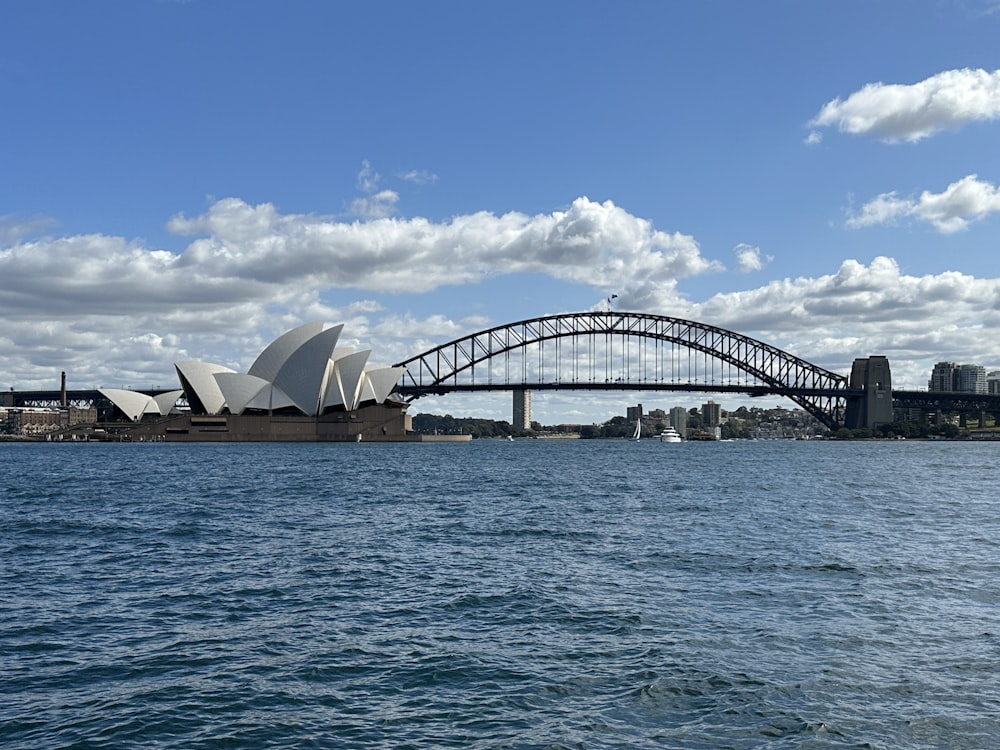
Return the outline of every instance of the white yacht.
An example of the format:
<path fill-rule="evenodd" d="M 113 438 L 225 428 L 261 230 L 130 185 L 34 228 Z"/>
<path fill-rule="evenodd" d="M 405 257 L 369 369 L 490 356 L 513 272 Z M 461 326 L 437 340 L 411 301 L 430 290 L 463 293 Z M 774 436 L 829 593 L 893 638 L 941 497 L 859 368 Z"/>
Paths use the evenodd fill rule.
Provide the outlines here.
<path fill-rule="evenodd" d="M 662 442 L 677 443 L 682 442 L 682 437 L 675 429 L 673 426 L 667 426 L 657 437 Z"/>

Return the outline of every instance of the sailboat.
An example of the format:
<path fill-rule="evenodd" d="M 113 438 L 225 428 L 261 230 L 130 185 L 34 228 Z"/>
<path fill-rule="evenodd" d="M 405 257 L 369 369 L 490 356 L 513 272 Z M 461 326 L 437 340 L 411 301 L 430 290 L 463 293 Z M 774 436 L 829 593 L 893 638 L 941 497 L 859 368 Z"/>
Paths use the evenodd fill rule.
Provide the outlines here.
<path fill-rule="evenodd" d="M 639 441 L 641 433 L 641 420 L 637 419 L 635 427 L 634 432 L 631 438 L 632 441 Z"/>

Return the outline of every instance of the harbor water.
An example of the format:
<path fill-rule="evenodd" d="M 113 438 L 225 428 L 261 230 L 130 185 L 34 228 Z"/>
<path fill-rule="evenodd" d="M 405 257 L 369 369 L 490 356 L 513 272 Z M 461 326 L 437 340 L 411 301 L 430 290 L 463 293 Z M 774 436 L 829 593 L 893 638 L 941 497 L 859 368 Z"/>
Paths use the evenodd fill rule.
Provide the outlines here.
<path fill-rule="evenodd" d="M 925 442 L 733 442 L 664 444 L 653 441 L 487 440 L 453 444 L 0 444 L 0 746 L 7 749 L 77 748 L 993 748 L 1000 742 L 1000 496 L 995 485 L 1000 444 Z"/>

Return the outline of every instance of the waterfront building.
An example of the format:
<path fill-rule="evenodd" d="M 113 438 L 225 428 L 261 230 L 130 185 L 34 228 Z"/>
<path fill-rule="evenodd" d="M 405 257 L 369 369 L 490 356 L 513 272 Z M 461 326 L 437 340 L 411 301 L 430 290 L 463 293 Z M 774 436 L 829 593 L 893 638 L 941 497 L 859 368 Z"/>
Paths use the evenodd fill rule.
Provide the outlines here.
<path fill-rule="evenodd" d="M 928 384 L 928 390 L 934 392 L 950 392 L 956 390 L 956 382 L 959 365 L 953 362 L 939 362 L 934 365 Z"/>
<path fill-rule="evenodd" d="M 987 394 L 986 372 L 985 367 L 978 365 L 964 364 L 959 366 L 958 375 L 958 391 L 982 394 Z"/>
<path fill-rule="evenodd" d="M 83 408 L 73 406 L 62 408 L 36 407 L 0 407 L 0 433 L 24 437 L 38 436 L 57 432 L 76 425 L 85 424 L 93 425 L 97 420 L 97 412 L 95 408 Z"/>
<path fill-rule="evenodd" d="M 637 421 L 641 421 L 643 417 L 643 406 L 641 403 L 633 407 L 627 407 L 626 414 L 626 421 L 631 425 Z"/>
<path fill-rule="evenodd" d="M 710 401 L 702 406 L 701 413 L 703 426 L 709 428 L 714 428 L 721 425 L 721 406 L 713 401 Z"/>
<path fill-rule="evenodd" d="M 686 409 L 682 406 L 676 406 L 670 409 L 670 423 L 679 434 L 683 437 L 687 437 L 687 420 L 688 414 Z"/>
<path fill-rule="evenodd" d="M 182 388 L 154 395 L 118 389 L 99 389 L 100 394 L 113 403 L 118 417 L 134 425 L 128 429 L 128 439 L 145 440 L 214 441 L 389 441 L 425 439 L 412 433 L 412 421 L 406 413 L 408 404 L 390 396 L 405 368 L 370 365 L 370 350 L 356 351 L 338 346 L 343 324 L 325 329 L 322 321 L 308 323 L 281 335 L 263 350 L 245 374 L 214 363 L 189 361 L 174 364 Z"/>
<path fill-rule="evenodd" d="M 987 392 L 990 394 L 1000 394 L 1000 370 L 987 372 Z"/>
<path fill-rule="evenodd" d="M 984 394 L 989 392 L 985 367 L 973 364 L 960 364 L 952 362 L 940 362 L 935 364 L 928 382 L 928 390 L 934 392 L 960 392 Z"/>
<path fill-rule="evenodd" d="M 7 434 L 21 436 L 35 436 L 59 430 L 63 425 L 63 420 L 59 409 L 30 407 L 6 408 L 2 416 L 3 431 Z"/>

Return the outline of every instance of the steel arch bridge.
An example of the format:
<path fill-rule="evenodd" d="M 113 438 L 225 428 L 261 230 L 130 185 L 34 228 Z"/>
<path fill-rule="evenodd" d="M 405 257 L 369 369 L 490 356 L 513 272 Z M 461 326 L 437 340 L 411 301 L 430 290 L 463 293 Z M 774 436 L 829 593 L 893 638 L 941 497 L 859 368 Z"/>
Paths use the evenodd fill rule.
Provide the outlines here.
<path fill-rule="evenodd" d="M 408 368 L 395 391 L 406 400 L 454 392 L 509 390 L 641 390 L 745 393 L 752 396 L 779 395 L 789 398 L 833 430 L 843 425 L 847 399 L 860 396 L 863 391 L 849 388 L 847 376 L 831 372 L 759 340 L 719 327 L 673 317 L 630 312 L 605 311 L 564 314 L 534 318 L 487 329 L 443 344 L 396 365 Z"/>

